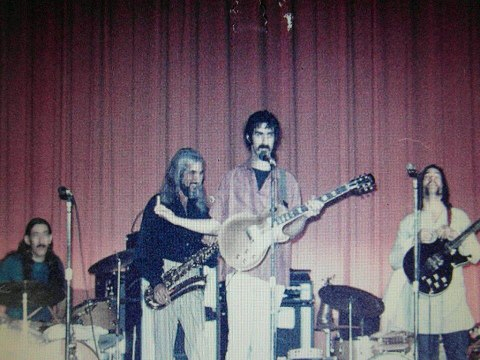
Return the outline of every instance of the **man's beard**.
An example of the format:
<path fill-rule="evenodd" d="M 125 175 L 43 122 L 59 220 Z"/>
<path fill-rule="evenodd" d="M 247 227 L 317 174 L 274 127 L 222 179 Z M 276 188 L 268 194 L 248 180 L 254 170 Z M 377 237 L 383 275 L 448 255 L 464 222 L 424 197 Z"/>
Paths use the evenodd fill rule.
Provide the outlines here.
<path fill-rule="evenodd" d="M 441 196 L 443 193 L 442 188 L 438 187 L 437 188 L 434 194 L 431 194 L 428 186 L 424 188 L 424 193 L 425 197 L 428 197 L 432 195 L 439 196 Z"/>
<path fill-rule="evenodd" d="M 195 186 L 188 186 L 188 187 L 183 184 L 181 184 L 180 187 L 181 190 L 184 195 L 189 199 L 197 199 L 199 196 L 200 190 L 200 186 L 202 186 L 198 184 Z"/>

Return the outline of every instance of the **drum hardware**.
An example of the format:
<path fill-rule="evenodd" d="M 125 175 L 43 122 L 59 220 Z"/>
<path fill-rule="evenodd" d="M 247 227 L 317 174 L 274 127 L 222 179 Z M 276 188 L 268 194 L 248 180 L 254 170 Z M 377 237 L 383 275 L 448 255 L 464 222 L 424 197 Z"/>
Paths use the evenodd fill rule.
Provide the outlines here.
<path fill-rule="evenodd" d="M 375 357 L 370 358 L 370 360 L 412 360 L 412 358 L 408 356 L 404 355 L 400 353 L 391 352 L 385 352 L 387 353 L 383 353 L 373 356 Z"/>
<path fill-rule="evenodd" d="M 349 360 L 352 360 L 354 348 L 352 330 L 354 329 L 353 322 L 353 316 L 360 318 L 360 331 L 363 338 L 364 332 L 364 324 L 363 319 L 366 317 L 375 317 L 380 315 L 384 310 L 384 305 L 382 300 L 363 290 L 347 286 L 335 285 L 331 285 L 328 278 L 325 286 L 320 289 L 318 293 L 322 303 L 328 305 L 336 310 L 348 312 L 348 337 L 349 341 L 348 346 Z M 316 330 L 322 330 L 327 332 L 326 353 L 328 356 L 330 349 L 330 341 L 329 337 L 333 327 L 330 323 L 329 314 L 330 310 L 326 311 L 325 307 L 320 309 L 326 314 L 319 313 L 320 318 L 317 317 L 317 326 Z M 335 327 L 335 330 L 339 330 L 343 325 Z"/>
<path fill-rule="evenodd" d="M 130 249 L 113 254 L 103 259 L 102 259 L 93 265 L 87 270 L 92 274 L 113 273 L 116 275 L 117 284 L 116 289 L 116 301 L 115 299 L 116 307 L 115 326 L 116 348 L 116 354 L 115 358 L 119 360 L 120 358 L 120 308 L 121 301 L 120 297 L 121 281 L 121 272 L 126 269 L 129 265 L 133 263 L 134 255 L 134 249 Z"/>
<path fill-rule="evenodd" d="M 65 349 L 65 340 L 56 340 L 46 344 L 40 348 L 40 352 L 38 357 L 34 357 L 31 359 L 62 359 Z M 99 360 L 99 358 L 93 349 L 82 341 L 73 341 L 72 345 L 74 357 L 77 360 Z"/>
<path fill-rule="evenodd" d="M 375 341 L 374 349 L 374 353 L 397 352 L 405 353 L 409 353 L 412 347 L 413 338 L 413 334 L 405 331 L 392 331 L 385 334 L 375 334 L 371 336 L 371 340 Z"/>
<path fill-rule="evenodd" d="M 132 264 L 134 257 L 134 249 L 129 249 L 114 254 L 100 260 L 88 268 L 88 272 L 95 275 L 105 273 L 110 273 L 119 271 L 118 266 L 120 262 L 120 270 L 125 269 Z"/>
<path fill-rule="evenodd" d="M 347 286 L 335 285 L 329 285 L 322 287 L 319 291 L 319 295 L 322 300 L 329 305 L 338 310 L 349 311 L 351 306 L 352 313 L 359 317 L 375 317 L 381 315 L 384 310 L 384 305 L 382 300 L 363 290 Z"/>
<path fill-rule="evenodd" d="M 64 299 L 65 295 L 60 289 L 49 287 L 46 284 L 35 281 L 27 280 L 16 282 L 9 282 L 0 284 L 0 304 L 4 305 L 7 307 L 22 307 L 22 331 L 25 335 L 28 331 L 28 304 L 32 304 L 39 307 L 52 306 Z"/>
<path fill-rule="evenodd" d="M 292 360 L 296 359 L 301 360 L 320 360 L 324 359 L 322 356 L 323 354 L 321 349 L 315 348 L 300 348 L 296 349 L 292 349 L 288 351 L 287 356 L 287 360 Z"/>

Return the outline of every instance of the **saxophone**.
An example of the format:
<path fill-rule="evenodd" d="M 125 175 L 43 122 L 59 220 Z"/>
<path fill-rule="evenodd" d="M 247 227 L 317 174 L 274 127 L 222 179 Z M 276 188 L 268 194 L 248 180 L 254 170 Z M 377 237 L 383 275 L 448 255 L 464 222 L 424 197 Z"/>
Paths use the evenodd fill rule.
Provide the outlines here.
<path fill-rule="evenodd" d="M 161 278 L 169 293 L 172 301 L 185 294 L 194 290 L 203 289 L 206 284 L 206 277 L 198 275 L 184 280 L 182 279 L 190 270 L 201 266 L 213 255 L 218 252 L 218 244 L 215 243 L 202 249 L 191 256 L 182 264 L 177 267 L 172 268 L 163 274 Z M 154 300 L 154 290 L 151 285 L 144 291 L 144 301 L 148 307 L 154 310 L 161 310 L 169 304 L 160 304 Z"/>

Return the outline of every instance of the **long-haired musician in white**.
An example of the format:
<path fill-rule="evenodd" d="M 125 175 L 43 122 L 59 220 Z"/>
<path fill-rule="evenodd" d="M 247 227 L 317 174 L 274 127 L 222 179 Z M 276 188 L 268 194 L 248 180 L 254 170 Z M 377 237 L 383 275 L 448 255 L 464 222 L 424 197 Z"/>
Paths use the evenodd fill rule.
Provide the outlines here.
<path fill-rule="evenodd" d="M 441 337 L 448 360 L 465 360 L 467 356 L 467 349 L 469 342 L 468 330 L 473 327 L 474 321 L 466 300 L 462 264 L 477 263 L 480 258 L 480 246 L 474 234 L 479 226 L 470 227 L 470 220 L 463 210 L 452 207 L 449 201 L 449 190 L 443 169 L 436 165 L 429 165 L 418 175 L 418 201 L 420 205 L 418 235 L 420 242 L 419 312 L 418 347 L 420 360 L 434 360 L 439 358 L 439 338 Z M 393 269 L 401 271 L 403 266 L 406 275 L 413 279 L 414 213 L 408 215 L 401 221 L 395 243 L 390 254 L 390 263 Z M 398 296 L 387 296 L 393 301 L 404 300 L 394 306 L 386 301 L 386 307 L 396 320 L 400 319 L 406 331 L 413 331 L 413 291 L 409 281 L 403 281 L 403 285 L 389 284 L 389 291 L 398 291 Z M 450 251 L 444 252 L 444 244 L 457 246 Z"/>
<path fill-rule="evenodd" d="M 285 211 L 301 204 L 300 188 L 292 173 L 276 167 L 276 151 L 280 141 L 280 125 L 277 119 L 270 111 L 256 111 L 249 117 L 245 127 L 243 137 L 250 155 L 247 161 L 228 172 L 222 180 L 210 213 L 212 219 L 208 221 L 192 221 L 180 219 L 161 207 L 157 209 L 159 214 L 175 224 L 211 234 L 219 234 L 219 240 L 224 240 L 220 245 L 220 250 L 228 265 L 232 266 L 228 259 L 235 263 L 235 269 L 230 269 L 226 282 L 229 333 L 226 360 L 272 359 L 271 348 L 271 313 L 279 310 L 284 289 L 289 279 L 289 270 L 291 266 L 291 245 L 287 240 L 296 236 L 302 231 L 308 218 L 319 214 L 323 206 L 321 200 L 310 200 L 305 206 L 307 210 L 300 216 L 283 227 L 278 229 L 270 236 L 268 231 L 261 232 L 272 225 L 268 218 L 273 193 L 277 210 Z M 245 234 L 241 225 L 260 223 L 264 218 L 263 227 L 256 228 L 256 233 Z M 268 246 L 272 239 L 281 243 L 275 244 L 275 255 L 274 272 L 271 268 L 271 251 Z M 240 239 L 249 244 L 251 237 L 255 239 L 253 248 L 240 249 Z M 229 228 L 227 236 L 221 236 L 225 228 Z M 273 273 L 276 286 L 271 286 Z M 244 217 L 235 218 L 240 214 L 249 214 Z M 276 193 L 272 192 L 272 186 L 277 189 Z M 227 252 L 233 256 L 227 258 Z M 270 303 L 274 297 L 274 304 Z M 276 181 L 272 182 L 272 176 Z"/>
<path fill-rule="evenodd" d="M 171 282 L 164 274 L 179 268 L 193 256 L 208 247 L 203 241 L 204 235 L 174 225 L 154 213 L 154 208 L 162 204 L 180 218 L 205 219 L 209 217 L 206 197 L 203 185 L 205 161 L 199 152 L 190 148 L 181 148 L 172 158 L 166 172 L 164 182 L 159 193 L 153 196 L 146 205 L 139 234 L 139 243 L 136 248 L 135 264 L 143 278 L 149 283 L 153 294 L 149 304 L 156 304 L 153 310 L 144 305 L 142 320 L 142 358 L 173 360 L 178 323 L 180 323 L 185 333 L 185 351 L 189 360 L 204 360 L 203 338 L 205 323 L 205 314 L 203 292 L 201 288 L 183 286 L 178 284 L 200 277 L 200 269 L 194 266 L 174 284 L 179 290 L 188 289 L 186 293 L 177 297 Z M 216 266 L 216 252 L 204 260 L 209 267 Z M 153 343 L 149 343 L 148 339 L 152 339 Z"/>

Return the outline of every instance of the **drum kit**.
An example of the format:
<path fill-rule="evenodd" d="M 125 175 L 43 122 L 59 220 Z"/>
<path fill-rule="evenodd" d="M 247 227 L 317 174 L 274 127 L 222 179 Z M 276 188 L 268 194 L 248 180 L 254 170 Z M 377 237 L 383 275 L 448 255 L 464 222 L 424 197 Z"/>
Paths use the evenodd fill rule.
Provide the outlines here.
<path fill-rule="evenodd" d="M 377 333 L 378 328 L 371 327 L 367 329 L 366 323 L 374 323 L 384 311 L 384 305 L 381 299 L 365 291 L 353 287 L 338 285 L 332 285 L 327 281 L 326 285 L 319 290 L 319 294 L 321 301 L 314 330 L 325 332 L 325 353 L 328 357 L 323 360 L 331 359 L 342 360 L 398 360 L 411 359 L 412 342 L 413 338 L 411 334 L 404 332 L 394 332 L 386 334 Z M 332 309 L 338 310 L 340 314 L 348 314 L 348 324 L 334 324 Z M 343 338 L 337 335 L 342 334 Z"/>
<path fill-rule="evenodd" d="M 0 284 L 0 304 L 10 308 L 21 308 L 23 316 L 21 320 L 12 319 L 7 316 L 0 317 L 0 352 L 3 359 L 24 359 L 32 360 L 61 359 L 65 357 L 65 337 L 66 333 L 65 324 L 49 324 L 30 320 L 37 310 L 28 315 L 28 309 L 34 308 L 51 307 L 63 300 L 64 293 L 39 282 L 26 280 L 18 282 L 9 282 Z M 120 303 L 126 299 L 120 299 L 121 271 L 127 268 L 133 261 L 133 250 L 126 250 L 107 257 L 97 262 L 88 269 L 89 273 L 97 275 L 107 273 L 114 273 L 117 279 L 116 297 L 89 299 L 73 307 L 71 330 L 73 335 L 75 355 L 76 360 L 122 360 L 125 353 L 125 342 L 120 330 Z"/>

